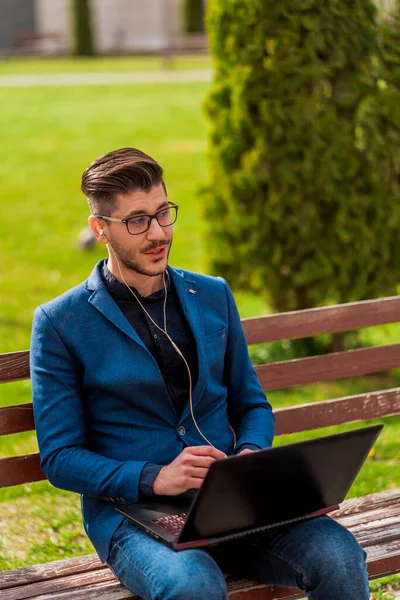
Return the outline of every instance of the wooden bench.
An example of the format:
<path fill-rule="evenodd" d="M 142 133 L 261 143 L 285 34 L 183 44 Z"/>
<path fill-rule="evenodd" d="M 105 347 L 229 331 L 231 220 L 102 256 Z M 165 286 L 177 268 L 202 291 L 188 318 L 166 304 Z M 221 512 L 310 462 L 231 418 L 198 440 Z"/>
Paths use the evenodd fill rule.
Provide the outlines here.
<path fill-rule="evenodd" d="M 43 600 L 115 600 L 136 598 L 117 581 L 107 566 L 101 564 L 96 555 L 90 555 L 0 573 L 0 593 L 2 600 L 19 600 L 39 598 Z M 400 321 L 400 297 L 394 297 L 242 320 L 248 344 L 253 344 L 313 336 L 326 333 L 335 333 Z M 332 516 L 352 531 L 367 552 L 370 579 L 400 572 L 400 487 L 346 501 Z M 400 343 L 371 348 L 364 348 L 257 366 L 257 372 L 263 388 L 267 391 L 288 388 L 299 385 L 383 372 L 400 367 Z M 400 387 L 275 410 L 277 435 L 310 430 L 317 428 L 400 414 Z M 46 479 L 39 466 L 39 454 L 1 459 L 0 464 L 0 487 L 11 486 Z M 301 598 L 305 595 L 299 591 L 260 585 L 246 580 L 229 577 L 227 581 L 230 596 L 237 600 L 269 600 L 285 598 Z M 32 404 L 23 404 L 0 409 L 0 435 L 34 430 Z M 24 351 L 0 355 L 0 382 L 9 382 L 29 378 L 29 352 Z"/>
<path fill-rule="evenodd" d="M 14 48 L 15 48 L 24 53 L 31 54 L 41 54 L 45 50 L 50 51 L 54 54 L 62 54 L 65 48 L 65 37 L 62 32 L 52 31 L 42 31 L 20 30 L 15 32 L 13 39 Z M 44 48 L 43 43 L 48 47 Z"/>

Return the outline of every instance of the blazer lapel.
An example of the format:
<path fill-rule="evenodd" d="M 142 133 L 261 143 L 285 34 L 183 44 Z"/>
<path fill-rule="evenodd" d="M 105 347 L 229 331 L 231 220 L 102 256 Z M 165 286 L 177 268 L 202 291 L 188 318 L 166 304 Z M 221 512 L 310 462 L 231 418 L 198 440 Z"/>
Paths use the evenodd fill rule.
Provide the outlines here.
<path fill-rule="evenodd" d="M 147 348 L 139 336 L 127 320 L 117 305 L 109 294 L 103 282 L 100 274 L 101 262 L 96 265 L 96 266 L 87 280 L 87 288 L 93 292 L 88 301 L 91 304 L 121 331 L 141 346 L 148 352 Z"/>
<path fill-rule="evenodd" d="M 191 329 L 196 342 L 197 353 L 198 357 L 198 380 L 192 393 L 193 403 L 195 405 L 200 399 L 204 389 L 206 381 L 206 352 L 203 320 L 196 285 L 187 274 L 169 267 L 168 270 L 178 295 L 181 306 Z M 190 415 L 189 402 L 182 413 L 181 422 Z"/>

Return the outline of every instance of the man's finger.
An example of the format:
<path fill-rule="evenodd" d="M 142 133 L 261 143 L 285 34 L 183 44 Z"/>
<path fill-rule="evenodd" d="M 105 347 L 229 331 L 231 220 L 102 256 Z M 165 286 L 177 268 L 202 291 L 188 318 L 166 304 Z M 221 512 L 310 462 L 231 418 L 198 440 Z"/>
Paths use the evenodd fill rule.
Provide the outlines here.
<path fill-rule="evenodd" d="M 187 451 L 194 455 L 203 456 L 210 456 L 218 460 L 224 458 L 226 458 L 226 454 L 216 448 L 212 446 L 193 446 L 186 448 Z"/>

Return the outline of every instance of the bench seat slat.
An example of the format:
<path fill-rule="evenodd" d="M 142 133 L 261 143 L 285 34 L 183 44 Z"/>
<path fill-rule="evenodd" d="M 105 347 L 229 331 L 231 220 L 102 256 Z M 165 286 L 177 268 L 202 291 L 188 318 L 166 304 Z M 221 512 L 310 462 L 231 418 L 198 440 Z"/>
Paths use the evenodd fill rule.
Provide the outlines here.
<path fill-rule="evenodd" d="M 84 573 L 95 570 L 108 568 L 102 564 L 96 554 L 83 556 L 55 561 L 41 565 L 20 568 L 14 571 L 1 571 L 0 576 L 0 590 L 12 585 L 16 586 L 49 579 L 53 579 L 79 573 Z M 371 510 L 380 509 L 383 516 L 390 510 L 400 506 L 400 487 L 375 493 L 357 498 L 351 498 L 344 501 L 339 509 L 330 514 L 342 523 L 346 523 L 346 517 L 361 519 L 355 523 L 368 522 Z M 400 550 L 400 539 L 398 543 Z"/>
<path fill-rule="evenodd" d="M 62 600 L 68 597 L 72 600 L 89 600 L 89 598 L 100 600 L 135 598 L 120 586 L 109 569 L 100 563 L 95 554 L 89 556 L 19 569 L 15 571 L 6 571 L 0 574 L 0 589 L 2 589 L 2 600 L 27 600 L 34 597 L 38 600 Z M 399 569 L 400 555 L 399 520 L 393 521 L 393 516 L 400 513 L 400 489 L 394 489 L 364 497 L 358 503 L 355 498 L 344 502 L 342 508 L 332 514 L 343 514 L 342 523 L 354 517 L 355 523 L 346 523 L 366 550 L 368 558 L 368 569 L 371 578 L 393 573 Z M 228 577 L 228 588 L 234 600 L 246 600 L 244 590 L 252 587 L 252 600 L 271 600 L 279 598 L 302 598 L 302 593 L 286 591 L 282 588 L 272 591 L 272 586 L 254 588 L 252 583 L 247 580 Z M 371 505 L 375 507 L 373 511 L 367 509 Z M 374 512 L 373 519 L 370 513 Z"/>
<path fill-rule="evenodd" d="M 377 507 L 382 509 L 391 507 L 392 506 L 397 506 L 400 502 L 400 488 L 394 488 L 359 497 L 347 499 L 341 504 L 340 508 L 330 514 L 336 519 L 341 519 L 343 516 L 350 515 L 362 512 L 366 512 Z"/>
<path fill-rule="evenodd" d="M 338 333 L 376 325 L 391 323 L 400 321 L 400 296 L 364 301 L 275 314 L 260 317 L 243 319 L 242 323 L 248 344 L 253 344 L 314 336 L 326 333 Z"/>
<path fill-rule="evenodd" d="M 283 389 L 306 384 L 360 376 L 373 373 L 391 370 L 400 366 L 400 344 L 392 344 L 383 346 L 357 349 L 298 359 L 283 361 L 254 367 L 264 390 L 270 390 Z"/>
<path fill-rule="evenodd" d="M 374 535 L 377 535 L 377 531 L 384 527 L 387 533 L 393 533 L 389 524 L 394 523 L 397 527 L 397 533 L 399 533 L 400 523 L 400 502 L 395 506 L 389 507 L 384 510 L 381 509 L 369 510 L 362 513 L 357 513 L 340 518 L 340 523 L 354 532 L 363 530 L 366 532 L 374 530 Z"/>
<path fill-rule="evenodd" d="M 28 584 L 33 582 L 37 582 L 64 577 L 75 574 L 99 570 L 109 568 L 104 564 L 102 564 L 96 553 L 84 556 L 58 560 L 47 563 L 24 567 L 13 570 L 0 571 L 0 590 L 15 586 L 15 587 Z"/>

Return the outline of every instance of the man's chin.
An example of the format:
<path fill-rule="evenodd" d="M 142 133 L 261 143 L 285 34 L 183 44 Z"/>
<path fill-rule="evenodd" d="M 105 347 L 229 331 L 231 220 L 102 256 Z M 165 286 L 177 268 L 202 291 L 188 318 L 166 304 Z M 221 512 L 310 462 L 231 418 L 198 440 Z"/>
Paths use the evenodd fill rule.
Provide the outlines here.
<path fill-rule="evenodd" d="M 142 273 L 147 275 L 150 276 L 158 276 L 162 274 L 166 271 L 168 265 L 168 261 L 164 259 L 160 259 L 159 261 L 155 262 L 150 266 L 147 265 L 147 266 L 143 268 Z"/>

